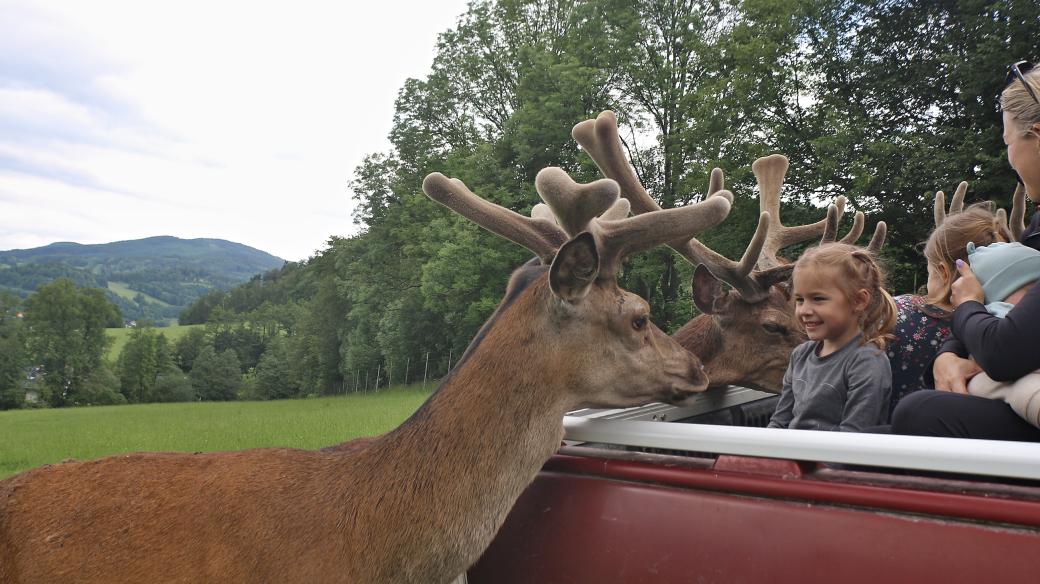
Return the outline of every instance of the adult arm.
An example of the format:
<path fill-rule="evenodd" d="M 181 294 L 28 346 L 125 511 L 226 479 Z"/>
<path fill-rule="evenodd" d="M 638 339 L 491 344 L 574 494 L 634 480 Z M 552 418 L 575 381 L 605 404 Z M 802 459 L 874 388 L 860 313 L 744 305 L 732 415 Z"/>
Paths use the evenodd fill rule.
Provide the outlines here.
<path fill-rule="evenodd" d="M 790 363 L 784 375 L 782 386 L 782 391 L 776 409 L 771 417 L 767 427 L 770 428 L 778 428 L 787 429 L 793 417 L 793 410 L 794 400 L 792 386 L 792 372 Z"/>
<path fill-rule="evenodd" d="M 852 432 L 861 432 L 869 427 L 878 425 L 885 420 L 891 392 L 891 368 L 884 352 L 869 344 L 861 349 L 850 363 L 846 372 L 847 390 L 846 399 L 841 422 L 834 430 Z"/>
<path fill-rule="evenodd" d="M 955 309 L 953 320 L 953 332 L 964 344 L 974 359 L 989 376 L 997 381 L 1012 381 L 1040 368 L 1040 283 L 1032 287 L 1017 305 L 1002 319 L 989 314 L 983 305 L 975 301 L 966 301 Z"/>

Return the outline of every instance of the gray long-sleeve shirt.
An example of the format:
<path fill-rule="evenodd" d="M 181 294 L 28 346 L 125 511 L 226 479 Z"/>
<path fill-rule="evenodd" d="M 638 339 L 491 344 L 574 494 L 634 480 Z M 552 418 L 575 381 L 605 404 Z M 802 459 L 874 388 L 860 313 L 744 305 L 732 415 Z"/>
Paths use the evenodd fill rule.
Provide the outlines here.
<path fill-rule="evenodd" d="M 889 362 L 884 352 L 872 343 L 860 344 L 863 336 L 859 335 L 844 347 L 822 358 L 816 354 L 821 342 L 809 341 L 795 348 L 783 380 L 783 389 L 776 409 L 767 427 L 843 431 L 861 431 L 868 427 L 883 424 L 887 419 L 892 380 Z"/>

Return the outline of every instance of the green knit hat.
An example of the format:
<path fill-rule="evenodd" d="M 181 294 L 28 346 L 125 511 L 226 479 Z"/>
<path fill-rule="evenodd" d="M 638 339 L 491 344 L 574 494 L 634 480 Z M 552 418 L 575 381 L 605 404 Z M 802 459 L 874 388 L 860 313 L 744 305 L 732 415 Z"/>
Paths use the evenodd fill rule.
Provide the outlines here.
<path fill-rule="evenodd" d="M 1024 285 L 1040 280 L 1040 252 L 1017 242 L 1011 243 L 999 242 L 976 248 L 974 243 L 967 243 L 968 259 L 973 272 L 983 287 L 986 303 L 1001 302 Z"/>

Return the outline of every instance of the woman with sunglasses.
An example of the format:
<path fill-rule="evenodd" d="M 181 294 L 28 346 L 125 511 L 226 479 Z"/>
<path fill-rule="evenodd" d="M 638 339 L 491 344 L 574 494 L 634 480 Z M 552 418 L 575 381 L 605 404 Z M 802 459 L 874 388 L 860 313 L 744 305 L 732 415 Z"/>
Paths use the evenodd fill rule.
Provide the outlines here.
<path fill-rule="evenodd" d="M 934 385 L 939 391 L 919 391 L 905 397 L 893 411 L 892 432 L 905 434 L 1040 442 L 1040 430 L 1019 417 L 1006 402 L 967 395 L 967 381 L 982 370 L 996 381 L 1013 381 L 1040 369 L 1040 284 L 1034 286 L 1002 320 L 990 314 L 985 310 L 983 289 L 967 264 L 958 261 L 959 278 L 953 283 L 951 301 L 956 308 L 953 315 L 953 336 L 943 344 L 933 364 Z M 1031 200 L 1040 203 L 1040 70 L 1023 61 L 1011 66 L 1000 99 L 1008 159 Z M 1040 209 L 1021 238 L 1023 244 L 1040 249 Z"/>

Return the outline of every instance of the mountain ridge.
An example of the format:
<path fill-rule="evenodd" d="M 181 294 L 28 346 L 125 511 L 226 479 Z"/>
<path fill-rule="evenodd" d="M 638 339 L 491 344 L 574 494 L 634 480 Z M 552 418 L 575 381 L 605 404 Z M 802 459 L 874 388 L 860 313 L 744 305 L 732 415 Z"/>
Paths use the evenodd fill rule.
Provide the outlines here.
<path fill-rule="evenodd" d="M 60 277 L 68 277 L 78 285 L 105 289 L 110 300 L 117 304 L 126 320 L 150 319 L 159 324 L 173 321 L 179 312 L 198 298 L 215 289 L 228 289 L 245 282 L 258 274 L 283 266 L 286 260 L 244 244 L 217 238 L 184 239 L 166 234 L 138 239 L 96 244 L 83 244 L 75 242 L 55 242 L 41 247 L 0 251 L 0 288 L 25 298 L 40 286 Z"/>

